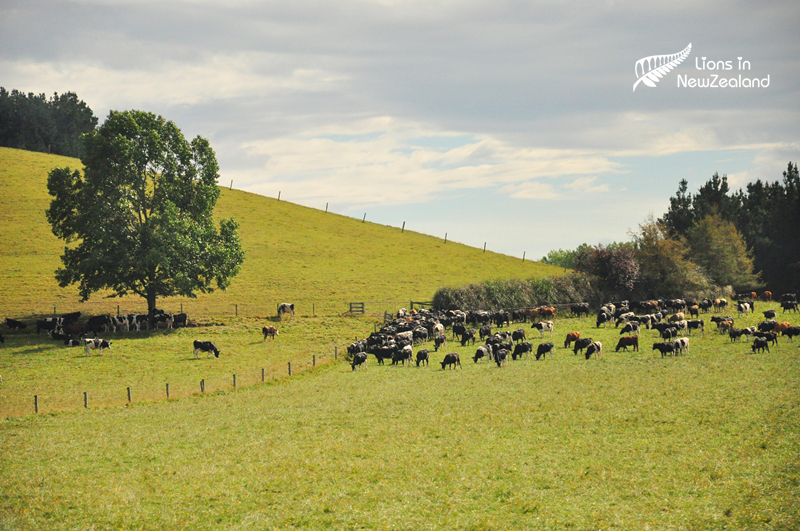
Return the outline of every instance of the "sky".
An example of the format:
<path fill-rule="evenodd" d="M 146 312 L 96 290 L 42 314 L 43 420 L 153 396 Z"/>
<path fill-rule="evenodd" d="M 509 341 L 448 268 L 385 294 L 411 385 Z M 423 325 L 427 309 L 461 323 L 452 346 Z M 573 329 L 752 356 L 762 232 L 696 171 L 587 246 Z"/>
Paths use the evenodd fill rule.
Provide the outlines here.
<path fill-rule="evenodd" d="M 715 173 L 726 174 L 735 190 L 755 180 L 780 180 L 788 162 L 800 160 L 800 2 L 781 2 L 635 2 L 371 1 L 57 1 L 3 1 L 0 5 L 0 87 L 39 94 L 74 92 L 104 121 L 110 110 L 136 109 L 156 113 L 175 123 L 189 139 L 198 135 L 210 140 L 220 164 L 220 184 L 320 209 L 416 231 L 510 255 L 538 259 L 551 250 L 626 240 L 650 214 L 661 217 L 684 177 L 693 192 Z M 658 55 L 638 68 L 637 60 Z"/>

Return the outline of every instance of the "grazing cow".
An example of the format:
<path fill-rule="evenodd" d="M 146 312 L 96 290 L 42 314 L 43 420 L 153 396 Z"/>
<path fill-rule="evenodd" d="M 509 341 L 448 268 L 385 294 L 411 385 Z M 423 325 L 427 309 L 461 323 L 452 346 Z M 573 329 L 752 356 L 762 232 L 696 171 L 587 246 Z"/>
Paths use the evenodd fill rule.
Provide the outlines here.
<path fill-rule="evenodd" d="M 746 314 L 752 312 L 752 309 L 749 303 L 743 303 L 741 302 L 737 304 L 737 311 L 741 314 Z"/>
<path fill-rule="evenodd" d="M 490 337 L 492 335 L 491 326 L 489 325 L 485 325 L 480 327 L 479 332 L 480 339 L 482 340 L 486 337 Z"/>
<path fill-rule="evenodd" d="M 634 351 L 639 351 L 639 344 L 637 336 L 625 336 L 620 338 L 615 350 L 617 353 L 621 348 L 626 352 L 628 346 L 632 346 Z"/>
<path fill-rule="evenodd" d="M 688 310 L 690 317 L 699 317 L 699 306 L 695 304 L 689 307 Z"/>
<path fill-rule="evenodd" d="M 669 327 L 660 332 L 660 337 L 663 339 L 669 340 L 673 338 L 677 337 L 678 331 L 679 330 L 675 327 Z"/>
<path fill-rule="evenodd" d="M 464 332 L 461 336 L 461 346 L 465 346 L 470 340 L 474 346 L 476 340 L 475 335 L 475 329 L 469 329 Z"/>
<path fill-rule="evenodd" d="M 512 340 L 515 342 L 524 341 L 526 338 L 526 334 L 524 329 L 518 329 L 512 332 Z"/>
<path fill-rule="evenodd" d="M 598 314 L 596 322 L 596 327 L 598 327 L 598 329 L 601 324 L 605 324 L 604 325 L 613 319 L 613 314 L 610 314 L 603 311 L 602 311 L 598 313 Z"/>
<path fill-rule="evenodd" d="M 423 327 L 418 327 L 413 330 L 413 338 L 414 344 L 418 344 L 423 343 L 428 341 L 428 330 Z"/>
<path fill-rule="evenodd" d="M 691 336 L 691 330 L 695 329 L 699 329 L 701 331 L 701 335 L 704 335 L 704 320 L 692 320 L 687 322 L 687 326 L 688 332 Z"/>
<path fill-rule="evenodd" d="M 538 329 L 540 332 L 540 338 L 544 337 L 545 332 L 549 331 L 551 338 L 553 335 L 554 327 L 554 323 L 551 321 L 544 321 L 537 323 L 533 323 L 532 328 Z"/>
<path fill-rule="evenodd" d="M 679 338 L 675 341 L 677 344 L 678 351 L 676 352 L 679 354 L 681 353 L 688 354 L 689 350 L 689 338 L 683 337 L 684 338 Z"/>
<path fill-rule="evenodd" d="M 82 315 L 80 311 L 76 311 L 78 312 L 73 312 L 61 315 L 62 322 L 65 324 L 69 324 L 74 322 L 78 320 L 81 316 Z"/>
<path fill-rule="evenodd" d="M 452 370 L 456 365 L 460 368 L 463 368 L 460 362 L 460 358 L 458 353 L 448 353 L 442 362 L 440 362 L 443 370 L 449 365 Z"/>
<path fill-rule="evenodd" d="M 193 343 L 194 350 L 194 354 L 195 358 L 199 358 L 199 353 L 200 351 L 208 353 L 209 358 L 212 352 L 216 358 L 220 358 L 219 357 L 221 353 L 217 348 L 213 342 L 207 341 L 203 341 L 195 340 Z"/>
<path fill-rule="evenodd" d="M 791 342 L 792 340 L 793 342 L 793 337 L 796 336 L 800 336 L 800 326 L 793 326 L 782 330 L 782 335 L 787 336 Z"/>
<path fill-rule="evenodd" d="M 776 311 L 774 310 L 769 310 L 762 312 L 766 320 L 767 319 L 775 319 L 776 317 Z"/>
<path fill-rule="evenodd" d="M 592 342 L 592 338 L 585 338 L 576 340 L 574 346 L 573 351 L 576 356 L 578 351 L 582 351 L 588 347 Z"/>
<path fill-rule="evenodd" d="M 763 322 L 758 325 L 758 330 L 762 332 L 772 331 L 778 323 L 774 320 L 768 320 Z"/>
<path fill-rule="evenodd" d="M 767 338 L 756 337 L 751 346 L 752 352 L 755 353 L 758 351 L 764 352 L 765 348 L 768 353 L 769 351 L 769 344 Z"/>
<path fill-rule="evenodd" d="M 788 322 L 777 322 L 772 330 L 774 333 L 778 334 L 790 328 L 791 324 Z"/>
<path fill-rule="evenodd" d="M 392 365 L 396 365 L 399 363 L 406 364 L 406 360 L 410 365 L 413 360 L 413 353 L 411 345 L 406 345 L 392 355 Z"/>
<path fill-rule="evenodd" d="M 438 351 L 438 350 L 441 346 L 446 345 L 447 340 L 445 335 L 443 334 L 436 336 L 434 339 L 434 343 L 435 351 L 439 352 Z"/>
<path fill-rule="evenodd" d="M 537 362 L 542 356 L 546 359 L 547 352 L 550 354 L 551 359 L 553 359 L 554 343 L 550 342 L 546 342 L 548 343 L 543 343 L 539 344 L 537 348 L 536 358 Z"/>
<path fill-rule="evenodd" d="M 598 358 L 600 358 L 602 353 L 602 342 L 592 342 L 587 348 L 585 353 L 585 357 L 588 361 L 592 355 L 596 353 Z"/>
<path fill-rule="evenodd" d="M 627 323 L 633 318 L 635 318 L 635 314 L 632 312 L 625 312 L 620 315 L 616 320 L 615 325 L 618 328 L 621 323 Z"/>
<path fill-rule="evenodd" d="M 295 315 L 295 308 L 294 303 L 281 303 L 278 307 L 278 318 L 282 320 L 282 319 L 285 314 L 290 314 L 294 319 Z"/>
<path fill-rule="evenodd" d="M 20 330 L 26 328 L 27 326 L 26 324 L 20 321 L 8 318 L 7 318 L 2 322 L 12 330 Z"/>
<path fill-rule="evenodd" d="M 385 359 L 391 359 L 396 350 L 395 348 L 387 347 L 379 347 L 377 348 L 372 348 L 367 352 L 374 355 L 379 365 L 383 365 Z"/>
<path fill-rule="evenodd" d="M 571 332 L 566 335 L 565 343 L 564 344 L 564 348 L 569 348 L 569 347 L 573 341 L 577 341 L 580 337 L 580 332 Z"/>
<path fill-rule="evenodd" d="M 740 329 L 735 328 L 731 328 L 728 332 L 731 342 L 738 342 L 741 338 L 744 332 Z"/>
<path fill-rule="evenodd" d="M 366 362 L 367 360 L 367 354 L 364 352 L 359 352 L 354 355 L 352 365 L 351 363 L 351 367 L 354 372 L 357 366 L 363 366 L 366 370 L 367 366 Z"/>
<path fill-rule="evenodd" d="M 623 335 L 627 333 L 632 333 L 638 335 L 640 331 L 640 323 L 634 322 L 628 322 L 623 328 L 620 332 L 620 335 Z"/>
<path fill-rule="evenodd" d="M 583 313 L 588 317 L 590 312 L 590 308 L 589 303 L 578 303 L 574 304 L 571 304 L 570 309 L 579 319 Z"/>
<path fill-rule="evenodd" d="M 516 360 L 518 356 L 521 360 L 523 358 L 524 354 L 528 352 L 532 352 L 532 344 L 526 341 L 515 345 L 512 354 L 512 359 Z"/>
<path fill-rule="evenodd" d="M 713 302 L 713 306 L 715 310 L 716 311 L 720 311 L 727 307 L 728 303 L 726 299 L 724 298 L 718 298 L 720 299 L 715 299 Z"/>
<path fill-rule="evenodd" d="M 509 350 L 505 349 L 500 349 L 494 356 L 495 361 L 498 367 L 500 367 L 507 363 L 507 359 L 509 354 Z"/>
<path fill-rule="evenodd" d="M 474 357 L 472 358 L 475 363 L 477 363 L 479 359 L 483 359 L 485 357 L 490 360 L 492 356 L 492 351 L 490 347 L 486 346 L 479 346 L 476 351 Z"/>
<path fill-rule="evenodd" d="M 453 334 L 452 339 L 456 339 L 457 336 L 460 336 L 464 334 L 467 330 L 465 326 L 457 323 L 452 325 L 452 332 Z"/>
<path fill-rule="evenodd" d="M 429 359 L 429 349 L 422 349 L 417 352 L 416 357 L 416 364 L 418 368 L 423 362 L 428 367 Z"/>
<path fill-rule="evenodd" d="M 276 335 L 279 335 L 279 331 L 274 327 L 270 326 L 262 327 L 263 341 L 265 341 L 267 337 L 271 337 L 274 341 Z"/>
<path fill-rule="evenodd" d="M 661 353 L 661 357 L 664 358 L 667 353 L 673 355 L 678 348 L 677 342 L 663 342 L 661 343 L 654 343 L 652 350 L 659 350 Z"/>
<path fill-rule="evenodd" d="M 99 350 L 99 355 L 102 355 L 103 349 L 106 348 L 110 348 L 111 342 L 101 339 L 96 338 L 94 339 L 83 339 L 86 355 L 91 355 L 90 349 L 94 349 Z"/>

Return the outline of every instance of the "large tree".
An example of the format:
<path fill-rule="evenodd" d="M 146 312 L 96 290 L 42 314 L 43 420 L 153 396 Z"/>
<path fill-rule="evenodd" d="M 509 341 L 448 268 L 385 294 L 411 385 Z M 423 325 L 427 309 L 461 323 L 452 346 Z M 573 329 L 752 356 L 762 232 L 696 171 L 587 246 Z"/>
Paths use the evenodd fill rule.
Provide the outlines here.
<path fill-rule="evenodd" d="M 111 290 L 112 296 L 137 295 L 147 299 L 148 309 L 155 309 L 157 297 L 180 296 L 194 297 L 197 293 L 226 288 L 244 259 L 233 219 L 221 220 L 218 231 L 211 214 L 220 193 L 217 185 L 218 167 L 214 152 L 207 140 L 198 136 L 189 143 L 175 124 L 151 113 L 137 111 L 113 112 L 99 129 L 83 136 L 83 173 L 65 168 L 54 169 L 48 177 L 48 191 L 54 198 L 46 214 L 55 235 L 67 242 L 62 260 L 64 266 L 55 272 L 61 287 L 77 283 L 83 301 L 99 290 Z"/>
<path fill-rule="evenodd" d="M 724 220 L 717 214 L 712 214 L 700 219 L 688 230 L 687 240 L 691 250 L 691 260 L 702 267 L 707 276 L 716 284 L 722 286 L 731 285 L 738 290 L 750 290 L 761 286 L 761 281 L 753 272 L 753 262 L 752 253 L 748 249 L 744 238 L 732 223 Z"/>

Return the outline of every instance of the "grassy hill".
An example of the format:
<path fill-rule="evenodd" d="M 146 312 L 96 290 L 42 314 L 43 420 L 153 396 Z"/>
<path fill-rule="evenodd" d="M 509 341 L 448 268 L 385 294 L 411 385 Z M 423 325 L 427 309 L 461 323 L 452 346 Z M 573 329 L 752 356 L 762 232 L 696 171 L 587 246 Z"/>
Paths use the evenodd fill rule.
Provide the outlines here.
<path fill-rule="evenodd" d="M 430 300 L 436 289 L 444 285 L 456 285 L 496 278 L 527 278 L 561 274 L 560 268 L 494 253 L 410 231 L 401 232 L 398 228 L 374 224 L 241 191 L 223 189 L 214 214 L 220 219 L 234 217 L 240 224 L 240 234 L 247 257 L 240 273 L 226 292 L 200 296 L 196 300 L 176 298 L 161 301 L 159 306 L 174 310 L 181 304 L 192 315 L 216 315 L 234 313 L 237 304 L 240 315 L 273 315 L 278 302 L 293 301 L 302 314 L 320 313 L 335 314 L 345 312 L 350 301 L 367 302 L 368 311 L 375 313 L 405 305 L 411 300 Z M 48 171 L 57 166 L 81 167 L 80 160 L 0 147 L 0 224 L 3 228 L 3 243 L 0 250 L 0 316 L 23 316 L 52 313 L 55 304 L 59 313 L 77 310 L 92 313 L 115 311 L 119 303 L 123 312 L 141 311 L 146 305 L 140 298 L 105 299 L 99 294 L 86 303 L 80 303 L 75 288 L 59 288 L 52 274 L 59 265 L 63 245 L 51 232 L 43 213 L 51 201 L 45 187 Z"/>

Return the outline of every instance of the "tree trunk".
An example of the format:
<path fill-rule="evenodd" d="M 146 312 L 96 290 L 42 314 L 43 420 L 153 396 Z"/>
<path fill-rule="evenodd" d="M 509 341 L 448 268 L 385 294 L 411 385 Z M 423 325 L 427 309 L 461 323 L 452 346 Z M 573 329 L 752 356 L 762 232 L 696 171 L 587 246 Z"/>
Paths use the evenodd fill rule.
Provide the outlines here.
<path fill-rule="evenodd" d="M 152 285 L 147 287 L 147 297 L 148 313 L 157 308 L 156 307 L 156 290 Z"/>

